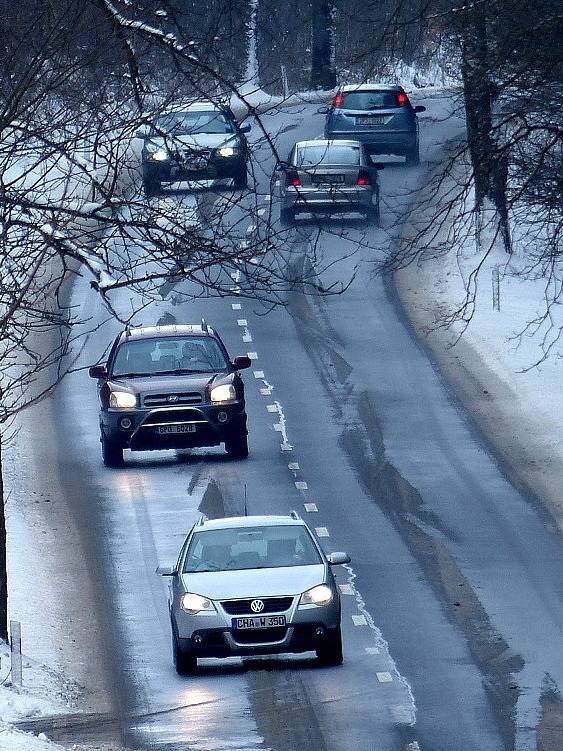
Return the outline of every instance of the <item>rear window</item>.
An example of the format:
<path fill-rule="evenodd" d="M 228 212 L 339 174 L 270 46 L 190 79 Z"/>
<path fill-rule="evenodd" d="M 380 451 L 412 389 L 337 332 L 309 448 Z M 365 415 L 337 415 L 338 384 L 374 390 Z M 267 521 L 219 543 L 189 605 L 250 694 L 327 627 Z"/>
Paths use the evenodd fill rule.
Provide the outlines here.
<path fill-rule="evenodd" d="M 305 167 L 316 166 L 320 164 L 339 164 L 354 165 L 359 164 L 360 158 L 360 147 L 335 145 L 318 144 L 320 145 L 301 147 L 297 150 L 296 164 L 300 167 Z"/>
<path fill-rule="evenodd" d="M 344 93 L 344 98 L 343 109 L 364 110 L 368 111 L 387 108 L 393 108 L 398 106 L 396 92 L 392 91 L 359 91 Z"/>

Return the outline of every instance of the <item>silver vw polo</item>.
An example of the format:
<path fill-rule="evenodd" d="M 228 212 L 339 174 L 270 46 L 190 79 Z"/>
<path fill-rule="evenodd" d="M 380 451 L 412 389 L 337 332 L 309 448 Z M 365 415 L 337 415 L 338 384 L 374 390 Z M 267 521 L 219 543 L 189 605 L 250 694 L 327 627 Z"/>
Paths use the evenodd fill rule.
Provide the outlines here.
<path fill-rule="evenodd" d="M 183 676 L 197 669 L 197 657 L 220 657 L 315 651 L 322 664 L 335 665 L 342 663 L 341 618 L 340 596 L 331 570 L 332 565 L 348 563 L 350 559 L 346 553 L 325 554 L 304 521 L 294 512 L 289 516 L 248 516 L 198 522 L 187 536 L 174 569 L 161 569 L 162 575 L 171 577 L 169 600 L 174 662 L 177 672 Z"/>

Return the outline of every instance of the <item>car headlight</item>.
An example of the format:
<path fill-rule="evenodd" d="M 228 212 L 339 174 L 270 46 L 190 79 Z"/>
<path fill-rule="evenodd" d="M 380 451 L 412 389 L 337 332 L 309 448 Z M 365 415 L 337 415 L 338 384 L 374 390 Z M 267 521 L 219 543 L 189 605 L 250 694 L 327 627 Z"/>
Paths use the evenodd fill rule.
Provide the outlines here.
<path fill-rule="evenodd" d="M 148 158 L 155 161 L 165 161 L 169 159 L 169 153 L 164 149 L 160 148 L 156 150 L 148 153 Z"/>
<path fill-rule="evenodd" d="M 202 611 L 214 610 L 213 603 L 209 599 L 194 593 L 186 593 L 181 597 L 180 604 L 182 609 L 186 612 L 191 614 L 195 614 Z"/>
<path fill-rule="evenodd" d="M 136 407 L 137 401 L 136 396 L 128 392 L 111 391 L 109 398 L 109 406 L 113 408 L 131 409 Z"/>
<path fill-rule="evenodd" d="M 239 153 L 239 148 L 230 146 L 225 146 L 218 149 L 218 154 L 222 157 L 230 157 L 234 156 Z"/>
<path fill-rule="evenodd" d="M 318 585 L 308 590 L 302 594 L 300 604 L 313 604 L 319 606 L 323 606 L 329 604 L 333 598 L 333 593 L 330 587 L 324 585 Z"/>
<path fill-rule="evenodd" d="M 212 402 L 217 403 L 225 403 L 234 401 L 236 398 L 236 392 L 234 386 L 231 384 L 224 384 L 215 387 L 211 389 L 210 394 L 210 398 Z"/>

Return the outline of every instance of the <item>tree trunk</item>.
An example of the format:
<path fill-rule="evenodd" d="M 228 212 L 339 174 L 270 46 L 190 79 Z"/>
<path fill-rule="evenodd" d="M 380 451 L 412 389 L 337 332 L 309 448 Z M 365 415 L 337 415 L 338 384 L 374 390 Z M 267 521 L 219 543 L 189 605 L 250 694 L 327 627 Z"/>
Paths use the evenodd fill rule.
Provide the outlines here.
<path fill-rule="evenodd" d="M 2 448 L 1 434 L 0 435 L 0 638 L 7 642 L 8 638 L 7 585 L 7 571 L 6 548 L 7 542 L 5 516 L 4 494 L 3 483 Z"/>
<path fill-rule="evenodd" d="M 334 45 L 335 41 L 334 8 L 332 0 L 312 0 L 312 34 L 311 85 L 313 89 L 333 89 L 336 85 L 336 79 Z"/>
<path fill-rule="evenodd" d="M 485 197 L 491 201 L 497 213 L 501 237 L 506 251 L 511 252 L 506 191 L 508 172 L 508 162 L 507 155 L 498 142 L 493 129 L 493 106 L 495 94 L 489 67 L 487 20 L 484 10 L 480 7 L 471 6 L 465 14 L 462 32 L 462 55 L 461 68 L 463 83 L 467 127 L 468 145 L 473 171 L 475 187 L 475 212 L 481 213 Z"/>

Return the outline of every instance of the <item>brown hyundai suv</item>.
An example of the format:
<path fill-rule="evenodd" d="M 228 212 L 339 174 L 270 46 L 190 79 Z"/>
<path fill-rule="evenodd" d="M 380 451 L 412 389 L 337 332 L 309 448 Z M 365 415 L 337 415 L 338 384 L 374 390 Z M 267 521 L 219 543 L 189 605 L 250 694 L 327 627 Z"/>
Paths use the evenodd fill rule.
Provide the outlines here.
<path fill-rule="evenodd" d="M 172 325 L 124 330 L 114 341 L 106 363 L 94 365 L 89 370 L 90 376 L 97 379 L 100 402 L 100 437 L 103 461 L 107 467 L 123 465 L 123 449 L 139 450 L 174 449 L 219 445 L 224 442 L 227 453 L 234 458 L 248 457 L 247 424 L 243 381 L 238 371 L 251 366 L 248 356 L 236 357 L 232 362 L 218 333 L 202 321 L 202 325 Z"/>

